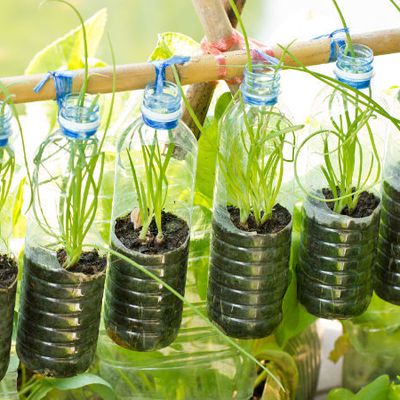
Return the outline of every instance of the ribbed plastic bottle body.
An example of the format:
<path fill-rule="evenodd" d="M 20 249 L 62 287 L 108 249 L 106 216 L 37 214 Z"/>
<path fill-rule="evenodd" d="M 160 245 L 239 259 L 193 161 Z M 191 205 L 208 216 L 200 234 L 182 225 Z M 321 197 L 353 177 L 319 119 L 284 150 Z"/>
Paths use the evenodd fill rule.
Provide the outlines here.
<path fill-rule="evenodd" d="M 377 255 L 375 266 L 375 273 L 374 288 L 379 297 L 393 304 L 400 305 L 400 237 L 399 233 L 400 221 L 400 165 L 398 156 L 400 153 L 400 142 L 398 129 L 391 125 L 388 133 L 385 154 L 385 160 L 381 190 L 382 202 L 379 236 Z M 400 115 L 400 102 L 396 99 L 390 110 L 392 114 L 396 116 Z"/>
<path fill-rule="evenodd" d="M 197 142 L 193 134 L 184 123 L 179 121 L 180 109 L 180 95 L 176 86 L 167 82 L 159 97 L 154 93 L 152 85 L 146 89 L 143 113 L 125 131 L 119 140 L 116 167 L 111 242 L 113 249 L 139 264 L 147 270 L 166 282 L 183 296 L 185 290 L 197 157 Z M 121 258 L 112 255 L 106 290 L 105 321 L 108 334 L 117 343 L 127 348 L 140 351 L 147 351 L 165 347 L 175 339 L 181 323 L 183 304 L 177 297 L 159 283 Z M 146 250 L 146 237 L 152 225 L 148 226 L 152 219 L 153 211 L 155 223 L 157 215 L 161 215 L 163 234 L 163 241 L 170 247 L 160 252 Z M 136 221 L 127 237 L 120 237 L 117 227 L 124 218 L 131 222 L 134 214 L 141 219 Z M 134 233 L 134 229 L 140 230 L 139 239 L 144 245 L 131 248 L 125 243 Z M 151 218 L 145 218 L 148 211 Z M 164 118 L 173 120 L 165 122 Z"/>
<path fill-rule="evenodd" d="M 10 247 L 13 230 L 13 223 L 14 218 L 13 214 L 16 191 L 16 173 L 17 167 L 13 148 L 9 141 L 12 134 L 12 116 L 11 109 L 0 101 L 0 108 L 2 111 L 0 114 L 0 269 L 2 281 L 0 283 L 0 312 L 1 316 L 0 323 L 0 381 L 4 378 L 9 364 L 14 316 L 14 310 L 17 288 L 18 268 L 16 260 Z M 7 385 L 4 381 L 3 386 Z"/>
<path fill-rule="evenodd" d="M 213 231 L 211 249 L 208 291 L 208 311 L 210 319 L 214 322 L 229 336 L 240 338 L 254 338 L 267 336 L 276 328 L 282 317 L 282 300 L 288 285 L 291 232 L 291 219 L 289 211 L 283 207 L 291 208 L 290 197 L 284 195 L 291 192 L 290 175 L 284 171 L 284 166 L 275 160 L 279 157 L 278 153 L 287 151 L 285 146 L 280 147 L 282 137 L 273 134 L 289 127 L 292 123 L 280 105 L 276 103 L 279 86 L 270 74 L 252 74 L 247 73 L 245 82 L 242 86 L 241 99 L 227 112 L 220 126 L 220 138 L 214 195 Z M 261 227 L 263 214 L 281 206 L 282 213 L 287 213 L 288 223 L 281 230 L 271 233 L 258 233 L 254 230 L 239 226 L 251 216 L 258 216 Z M 279 183 L 282 178 L 283 185 L 279 188 Z M 275 199 L 274 192 L 280 191 Z"/>
<path fill-rule="evenodd" d="M 372 271 L 375 258 L 380 207 L 376 186 L 380 179 L 381 163 L 379 150 L 384 146 L 386 122 L 364 105 L 361 97 L 350 90 L 339 86 L 340 89 L 325 88 L 318 94 L 312 109 L 310 140 L 304 145 L 301 160 L 305 160 L 300 180 L 308 196 L 304 204 L 299 257 L 297 268 L 299 298 L 308 311 L 320 317 L 345 319 L 361 314 L 368 308 L 372 294 Z M 355 45 L 355 58 L 344 54 L 344 48 L 340 49 L 335 71 L 337 79 L 370 95 L 370 83 L 373 73 L 372 65 L 373 55 L 371 50 L 361 45 Z M 335 198 L 339 198 L 336 202 L 328 201 Z M 361 203 L 355 203 L 360 198 Z"/>
<path fill-rule="evenodd" d="M 33 203 L 28 216 L 24 261 L 24 269 L 17 341 L 17 351 L 20 358 L 29 369 L 49 376 L 66 377 L 84 372 L 93 360 L 96 348 L 105 275 L 105 258 L 92 248 L 100 241 L 98 211 L 100 206 L 97 195 L 100 188 L 103 161 L 99 141 L 94 134 L 99 126 L 98 108 L 94 110 L 95 116 L 88 112 L 92 102 L 86 101 L 84 107 L 77 107 L 77 98 L 72 96 L 65 101 L 59 115 L 60 129 L 52 134 L 40 145 L 34 160 L 33 183 Z M 79 249 L 83 252 L 81 257 L 88 257 L 87 262 L 100 263 L 97 271 L 85 273 L 69 270 L 82 262 L 80 257 L 70 266 L 65 265 L 59 252 L 65 252 L 69 256 Z"/>

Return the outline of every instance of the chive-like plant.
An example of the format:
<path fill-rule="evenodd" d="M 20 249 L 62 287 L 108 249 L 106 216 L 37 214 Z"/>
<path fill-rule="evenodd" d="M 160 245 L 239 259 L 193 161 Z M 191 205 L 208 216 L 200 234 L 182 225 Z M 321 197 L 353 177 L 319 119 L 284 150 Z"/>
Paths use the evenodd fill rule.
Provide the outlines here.
<path fill-rule="evenodd" d="M 251 115 L 250 118 L 256 118 L 252 122 L 244 111 L 243 116 L 244 125 L 237 140 L 233 141 L 228 153 L 220 150 L 218 156 L 220 169 L 227 184 L 227 191 L 231 201 L 240 211 L 240 225 L 246 229 L 248 228 L 248 220 L 250 216 L 254 217 L 256 225 L 261 228 L 272 215 L 272 210 L 276 204 L 282 183 L 285 162 L 291 161 L 285 158 L 284 152 L 288 134 L 292 136 L 292 147 L 295 142 L 294 132 L 303 126 L 294 126 L 291 122 L 281 111 L 272 107 L 257 115 Z M 241 107 L 246 108 L 241 96 L 240 101 Z"/>
<path fill-rule="evenodd" d="M 126 149 L 127 154 L 137 197 L 139 213 L 134 210 L 131 217 L 133 222 L 136 227 L 141 227 L 141 231 L 139 237 L 140 241 L 145 241 L 149 234 L 150 223 L 154 220 L 157 228 L 156 240 L 160 244 L 163 240 L 162 214 L 168 193 L 168 181 L 166 173 L 175 147 L 173 142 L 168 143 L 165 150 L 161 148 L 157 135 L 154 135 L 153 141 L 149 144 L 145 144 L 143 140 L 143 133 L 139 129 L 138 134 L 142 144 L 141 149 L 145 171 L 144 178 L 142 181 L 138 175 L 130 151 Z"/>
<path fill-rule="evenodd" d="M 153 272 L 182 295 L 185 288 L 196 163 L 197 157 L 197 143 L 193 134 L 180 120 L 181 110 L 181 89 L 173 83 L 157 79 L 145 89 L 141 115 L 132 122 L 122 134 L 118 143 L 118 153 L 116 165 L 112 231 L 111 240 L 114 250 Z M 160 286 L 141 271 L 134 268 L 122 258 L 112 255 L 107 284 L 105 310 L 105 323 L 108 335 L 118 344 L 129 349 L 141 351 L 155 350 L 169 345 L 178 334 L 182 316 L 183 303 L 165 288 Z M 138 322 L 134 327 L 131 322 L 133 318 Z M 165 62 L 164 66 L 171 63 L 174 59 Z"/>
<path fill-rule="evenodd" d="M 278 99 L 280 88 L 280 70 L 283 64 L 262 54 L 257 54 L 262 61 L 252 60 L 246 33 L 243 33 L 249 58 L 242 85 L 230 108 L 225 113 L 220 124 L 220 138 L 214 196 L 213 231 L 207 299 L 209 318 L 224 332 L 233 338 L 252 339 L 268 336 L 278 326 L 282 316 L 282 302 L 288 283 L 291 225 L 291 214 L 281 203 L 286 200 L 282 194 L 282 185 L 287 176 L 285 169 L 286 164 L 293 161 L 296 132 L 303 126 L 293 124 Z M 243 30 L 244 26 L 236 9 L 236 15 Z"/>
<path fill-rule="evenodd" d="M 98 104 L 99 96 L 89 96 L 86 92 L 89 78 L 88 69 L 87 37 L 82 18 L 76 8 L 64 0 L 50 0 L 67 5 L 77 14 L 82 24 L 85 61 L 85 75 L 80 94 L 57 93 L 59 106 L 58 120 L 60 128 L 52 134 L 40 145 L 34 160 L 34 170 L 32 182 L 33 202 L 28 224 L 24 258 L 23 299 L 20 310 L 17 343 L 18 356 L 28 369 L 41 374 L 57 377 L 69 377 L 84 372 L 93 360 L 96 349 L 107 260 L 106 256 L 98 251 L 99 238 L 96 229 L 101 222 L 98 216 L 105 157 L 103 146 L 110 124 L 113 109 L 115 88 L 115 62 L 112 47 L 110 42 L 114 68 L 113 93 L 103 136 L 100 141 L 95 135 L 100 126 L 100 108 Z M 56 73 L 54 79 L 72 79 L 71 74 Z M 57 88 L 62 87 L 65 82 L 57 81 Z M 66 89 L 72 85 L 67 81 Z"/>
<path fill-rule="evenodd" d="M 53 153 L 44 155 L 43 152 L 47 149 L 49 142 L 43 142 L 35 158 L 36 165 L 43 163 L 43 168 L 47 173 L 45 177 L 36 176 L 34 213 L 44 232 L 54 239 L 52 247 L 56 249 L 62 248 L 65 252 L 62 262 L 66 269 L 76 266 L 82 255 L 85 239 L 94 223 L 99 203 L 99 195 L 103 178 L 105 155 L 102 151 L 105 138 L 111 121 L 112 103 L 103 136 L 100 142 L 83 137 L 68 141 L 65 146 L 63 137 L 56 138 L 53 142 Z M 77 16 L 82 26 L 84 58 L 84 74 L 82 86 L 78 96 L 74 96 L 66 100 L 67 105 L 64 116 L 60 110 L 61 118 L 72 118 L 76 124 L 92 124 L 99 111 L 98 101 L 99 94 L 90 99 L 87 95 L 88 80 L 89 82 L 87 33 L 83 18 L 77 8 L 65 0 L 47 0 L 46 2 L 55 2 L 67 5 Z M 60 190 L 57 221 L 59 226 L 53 227 L 46 214 L 47 210 L 42 201 L 42 196 L 48 195 L 41 187 L 55 181 Z M 62 180 L 47 163 L 57 157 L 58 154 L 66 150 L 69 154 Z"/>
<path fill-rule="evenodd" d="M 12 102 L 11 97 L 3 90 L 5 97 L 4 101 L 0 103 L 0 310 L 2 317 L 0 324 L 0 382 L 4 376 L 8 368 L 13 324 L 14 308 L 16 293 L 18 269 L 16 261 L 10 250 L 9 241 L 11 237 L 13 221 L 13 217 L 10 212 L 13 206 L 12 186 L 16 167 L 14 151 L 8 142 L 12 132 L 11 122 L 12 113 L 8 104 Z"/>
<path fill-rule="evenodd" d="M 378 135 L 385 127 L 377 118 L 377 109 L 383 109 L 372 100 L 370 84 L 373 74 L 373 53 L 368 47 L 353 43 L 347 31 L 347 42 L 339 47 L 335 71 L 336 83 L 319 74 L 313 74 L 316 78 L 329 83 L 333 90 L 321 92 L 315 103 L 323 108 L 313 116 L 319 126 L 300 144 L 295 157 L 295 173 L 298 184 L 307 195 L 303 208 L 303 218 L 301 232 L 301 243 L 297 268 L 298 297 L 309 312 L 319 317 L 344 319 L 359 315 L 365 311 L 370 302 L 372 294 L 372 269 L 375 255 L 379 217 L 379 199 L 371 190 L 380 179 L 381 165 L 376 143 Z M 310 170 L 308 186 L 304 185 L 298 173 L 298 162 L 305 159 L 309 160 L 309 164 L 319 170 L 322 181 Z M 344 27 L 348 27 L 337 3 L 333 1 Z M 304 149 L 308 147 L 311 153 L 304 155 Z M 299 70 L 309 73 L 302 65 Z"/>

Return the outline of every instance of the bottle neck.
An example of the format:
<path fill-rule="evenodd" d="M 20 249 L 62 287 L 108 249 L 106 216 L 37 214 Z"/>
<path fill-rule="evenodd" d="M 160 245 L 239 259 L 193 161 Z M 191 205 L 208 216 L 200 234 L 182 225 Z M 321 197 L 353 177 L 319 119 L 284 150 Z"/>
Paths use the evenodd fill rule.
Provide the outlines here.
<path fill-rule="evenodd" d="M 6 105 L 4 108 L 3 112 L 0 112 L 0 148 L 2 148 L 8 145 L 10 136 L 12 135 L 12 129 L 11 125 L 12 115 L 11 109 Z M 0 102 L 0 111 L 3 107 L 3 104 L 4 103 Z"/>
<path fill-rule="evenodd" d="M 358 44 L 353 45 L 354 53 L 351 54 L 347 46 L 343 44 L 339 49 L 338 56 L 334 72 L 338 80 L 356 89 L 360 90 L 369 88 L 374 74 L 374 69 L 373 65 L 374 57 L 373 52 L 369 47 Z"/>
<path fill-rule="evenodd" d="M 82 106 L 78 104 L 78 95 L 69 95 L 63 99 L 61 108 L 58 117 L 60 128 L 63 134 L 69 138 L 85 140 L 93 136 L 99 128 L 100 124 L 99 106 L 93 103 L 94 97 L 92 96 L 86 96 Z"/>
<path fill-rule="evenodd" d="M 244 80 L 241 86 L 242 98 L 245 103 L 254 106 L 273 106 L 278 102 L 278 98 L 280 91 L 280 73 L 269 66 L 255 66 L 251 72 L 246 67 L 244 74 Z"/>
<path fill-rule="evenodd" d="M 155 84 L 153 83 L 146 87 L 141 111 L 142 113 L 142 118 L 145 124 L 154 129 L 169 130 L 176 128 L 182 115 L 181 96 L 179 89 L 174 83 L 165 81 L 161 90 L 157 91 Z"/>

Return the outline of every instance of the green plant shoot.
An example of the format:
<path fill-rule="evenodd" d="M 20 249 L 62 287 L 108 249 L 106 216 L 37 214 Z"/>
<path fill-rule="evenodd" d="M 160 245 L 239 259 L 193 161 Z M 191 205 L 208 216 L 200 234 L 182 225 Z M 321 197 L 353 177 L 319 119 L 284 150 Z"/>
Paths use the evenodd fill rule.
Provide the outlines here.
<path fill-rule="evenodd" d="M 258 226 L 262 226 L 272 215 L 272 210 L 276 202 L 282 183 L 285 161 L 293 161 L 284 159 L 284 147 L 287 142 L 286 135 L 292 133 L 294 142 L 294 132 L 303 126 L 294 126 L 280 111 L 273 107 L 268 107 L 262 112 L 252 115 L 253 122 L 251 122 L 242 98 L 239 99 L 244 110 L 243 114 L 245 129 L 240 132 L 240 141 L 234 141 L 227 157 L 220 151 L 218 157 L 220 168 L 227 185 L 227 190 L 233 204 L 240 209 L 240 222 L 243 227 L 247 227 L 247 220 L 252 212 Z"/>
<path fill-rule="evenodd" d="M 154 218 L 157 228 L 157 235 L 156 240 L 161 243 L 163 239 L 162 218 L 162 213 L 167 196 L 168 188 L 168 181 L 166 177 L 167 169 L 175 148 L 174 144 L 170 143 L 166 146 L 166 150 L 160 148 L 160 144 L 158 140 L 157 131 L 155 131 L 151 144 L 146 144 L 144 140 L 143 133 L 140 129 L 138 133 L 141 145 L 141 149 L 145 172 L 143 182 L 138 175 L 128 147 L 126 150 L 137 196 L 139 209 L 141 230 L 139 238 L 143 241 L 146 240 L 151 222 Z"/>
<path fill-rule="evenodd" d="M 99 197 L 104 170 L 105 155 L 102 149 L 111 121 L 115 97 L 116 67 L 113 48 L 110 39 L 109 41 L 114 69 L 112 98 L 105 126 L 104 135 L 99 143 L 96 138 L 82 139 L 68 139 L 66 143 L 63 136 L 55 139 L 51 137 L 47 140 L 53 140 L 54 153 L 49 156 L 43 153 L 49 141 L 44 142 L 40 148 L 35 160 L 36 165 L 47 172 L 47 178 L 42 181 L 36 176 L 34 177 L 36 190 L 34 194 L 36 201 L 34 211 L 36 219 L 45 233 L 54 239 L 54 246 L 57 250 L 61 244 L 67 255 L 64 265 L 66 269 L 73 267 L 78 263 L 82 255 L 84 242 L 95 220 L 99 202 Z M 95 96 L 93 100 L 89 105 L 85 104 L 88 79 L 87 37 L 83 19 L 78 10 L 65 0 L 47 0 L 63 3 L 71 7 L 77 14 L 82 25 L 85 56 L 85 78 L 79 95 L 77 104 L 80 122 L 85 122 L 84 118 L 93 111 L 97 104 L 99 96 Z M 58 231 L 52 228 L 46 215 L 46 211 L 43 207 L 39 187 L 53 181 L 60 191 L 60 196 L 57 215 L 58 221 Z M 52 174 L 51 165 L 47 165 L 48 160 L 62 151 L 68 151 L 68 157 L 66 171 L 61 178 Z"/>
<path fill-rule="evenodd" d="M 0 215 L 2 214 L 5 207 L 9 200 L 9 196 L 15 171 L 15 156 L 13 150 L 9 146 L 5 146 L 0 148 Z M 3 102 L 0 102 L 0 120 L 4 120 L 6 117 L 7 104 L 12 101 L 11 96 L 6 96 Z M 3 232 L 3 225 L 0 221 L 0 239 L 4 244 L 7 249 L 8 247 L 8 241 Z"/>

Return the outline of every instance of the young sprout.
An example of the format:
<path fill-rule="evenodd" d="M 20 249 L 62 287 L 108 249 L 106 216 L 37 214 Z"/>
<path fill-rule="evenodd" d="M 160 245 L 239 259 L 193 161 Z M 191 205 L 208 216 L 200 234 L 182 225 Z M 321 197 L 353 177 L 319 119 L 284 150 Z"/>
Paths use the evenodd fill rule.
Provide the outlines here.
<path fill-rule="evenodd" d="M 54 239 L 54 245 L 57 250 L 61 244 L 66 253 L 64 264 L 65 269 L 73 267 L 79 262 L 82 254 L 85 240 L 95 220 L 99 202 L 99 197 L 104 171 L 105 155 L 102 149 L 111 121 L 115 97 L 115 58 L 111 41 L 109 40 L 114 70 L 113 81 L 113 93 L 104 133 L 100 143 L 94 138 L 85 139 L 77 138 L 71 139 L 65 144 L 64 137 L 52 138 L 55 150 L 53 154 L 44 156 L 44 152 L 48 143 L 47 141 L 41 146 L 35 160 L 36 164 L 42 168 L 47 174 L 47 178 L 39 182 L 36 175 L 36 204 L 34 208 L 34 212 L 37 220 L 44 232 Z M 88 81 L 88 50 L 86 31 L 84 21 L 78 10 L 68 2 L 64 0 L 47 0 L 65 4 L 72 8 L 78 16 L 82 26 L 85 57 L 85 75 L 81 90 L 77 98 L 76 109 L 78 122 L 85 122 L 94 113 L 98 112 L 98 105 L 99 95 L 95 96 L 89 104 L 86 94 Z M 40 186 L 52 181 L 58 186 L 60 193 L 57 216 L 58 220 L 58 231 L 52 228 L 48 220 L 42 201 Z M 69 154 L 66 163 L 66 170 L 62 177 L 54 176 L 50 166 L 45 163 L 59 152 L 66 150 Z M 75 100 L 74 95 L 70 99 Z"/>
<path fill-rule="evenodd" d="M 161 151 L 156 130 L 152 143 L 147 145 L 144 141 L 143 134 L 139 129 L 138 134 L 142 145 L 141 148 L 145 171 L 145 178 L 144 182 L 139 180 L 129 148 L 126 149 L 127 154 L 138 200 L 139 213 L 134 209 L 131 217 L 136 228 L 141 226 L 141 231 L 139 236 L 139 240 L 146 241 L 151 223 L 154 218 L 157 228 L 157 232 L 156 241 L 160 244 L 163 240 L 162 217 L 162 212 L 166 201 L 168 189 L 168 181 L 166 177 L 168 166 L 174 151 L 175 146 L 172 142 L 168 144 L 166 151 Z"/>
<path fill-rule="evenodd" d="M 293 125 L 281 112 L 272 106 L 256 117 L 256 123 L 250 123 L 242 97 L 240 97 L 241 107 L 245 108 L 243 114 L 245 129 L 240 132 L 240 141 L 234 141 L 227 157 L 220 151 L 218 155 L 219 165 L 227 185 L 227 190 L 233 201 L 240 211 L 240 223 L 242 227 L 247 228 L 247 222 L 251 212 L 259 228 L 270 218 L 281 188 L 285 161 L 284 153 L 284 147 L 287 142 L 286 135 L 292 133 L 294 138 L 294 132 L 303 127 Z"/>
<path fill-rule="evenodd" d="M 65 0 L 45 0 L 44 3 L 52 2 L 56 2 L 64 4 L 71 8 L 77 16 L 80 22 L 82 30 L 83 37 L 84 57 L 84 77 L 81 89 L 78 98 L 77 103 L 79 107 L 83 107 L 84 105 L 88 85 L 89 77 L 89 65 L 88 58 L 89 60 L 88 49 L 88 45 L 86 28 L 83 17 L 75 6 Z M 98 97 L 95 98 L 98 100 Z"/>
<path fill-rule="evenodd" d="M 333 3 L 339 15 L 339 17 L 342 23 L 343 28 L 345 29 L 346 39 L 346 47 L 345 54 L 347 54 L 347 48 L 353 58 L 354 57 L 355 57 L 354 47 L 353 45 L 351 36 L 349 32 L 348 27 L 343 14 L 336 0 L 332 0 Z"/>
<path fill-rule="evenodd" d="M 0 147 L 0 216 L 3 212 L 5 206 L 8 201 L 14 175 L 15 169 L 15 158 L 14 153 L 8 145 L 4 147 Z M 9 94 L 0 104 L 0 128 L 2 123 L 9 124 L 9 121 L 5 120 L 9 118 L 7 109 L 8 105 L 12 102 L 12 98 Z M 8 244 L 7 238 L 3 236 L 3 227 L 1 221 L 0 224 L 0 238 L 7 248 Z M 8 127 L 5 129 L 9 129 Z"/>

